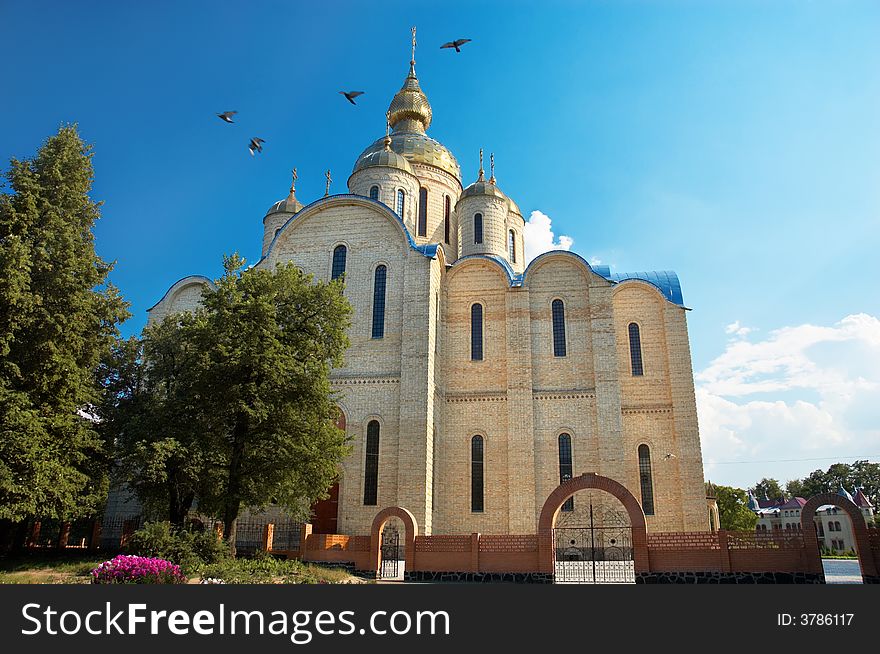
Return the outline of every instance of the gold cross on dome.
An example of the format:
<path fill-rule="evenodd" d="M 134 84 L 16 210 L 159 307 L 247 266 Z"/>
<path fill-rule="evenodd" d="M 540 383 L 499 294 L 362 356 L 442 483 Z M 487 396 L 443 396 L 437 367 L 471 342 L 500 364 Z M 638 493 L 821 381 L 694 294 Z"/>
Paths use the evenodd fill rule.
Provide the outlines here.
<path fill-rule="evenodd" d="M 412 37 L 412 52 L 411 63 L 415 64 L 415 51 L 417 42 L 416 41 L 416 28 L 414 25 L 411 29 Z"/>
<path fill-rule="evenodd" d="M 298 178 L 297 172 L 297 168 L 295 167 L 294 167 L 291 172 L 292 172 L 292 180 L 290 190 L 292 195 L 295 191 L 295 183 Z"/>
<path fill-rule="evenodd" d="M 325 197 L 329 195 L 330 188 L 332 180 L 330 168 L 325 172 L 326 182 Z"/>

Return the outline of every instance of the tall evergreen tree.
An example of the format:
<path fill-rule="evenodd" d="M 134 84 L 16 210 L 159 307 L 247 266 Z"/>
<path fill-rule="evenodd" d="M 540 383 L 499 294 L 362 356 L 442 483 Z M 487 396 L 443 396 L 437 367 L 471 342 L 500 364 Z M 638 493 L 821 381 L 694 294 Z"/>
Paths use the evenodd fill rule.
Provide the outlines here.
<path fill-rule="evenodd" d="M 212 507 L 224 519 L 224 535 L 234 545 L 237 520 L 241 507 L 266 505 L 272 500 L 293 510 L 323 495 L 337 475 L 338 465 L 348 450 L 343 433 L 332 423 L 338 412 L 328 377 L 332 366 L 340 365 L 349 342 L 346 333 L 352 309 L 342 293 L 342 281 L 315 282 L 291 263 L 278 265 L 273 271 L 244 267 L 244 260 L 236 255 L 225 258 L 225 273 L 215 288 L 204 291 L 204 310 L 196 313 L 198 349 L 203 358 L 202 396 L 209 405 L 206 415 L 214 422 L 209 432 L 217 438 L 210 449 L 218 476 L 209 493 L 200 496 L 200 507 Z"/>
<path fill-rule="evenodd" d="M 118 333 L 117 324 L 128 317 L 127 305 L 106 278 L 112 267 L 95 253 L 92 229 L 100 214 L 99 205 L 88 196 L 93 182 L 92 149 L 82 141 L 75 126 L 65 126 L 45 142 L 34 159 L 12 160 L 5 176 L 9 191 L 0 195 L 0 521 L 19 521 L 32 515 L 67 518 L 90 513 L 102 501 L 106 485 L 106 449 L 89 416 L 90 407 L 98 400 L 97 366 Z"/>

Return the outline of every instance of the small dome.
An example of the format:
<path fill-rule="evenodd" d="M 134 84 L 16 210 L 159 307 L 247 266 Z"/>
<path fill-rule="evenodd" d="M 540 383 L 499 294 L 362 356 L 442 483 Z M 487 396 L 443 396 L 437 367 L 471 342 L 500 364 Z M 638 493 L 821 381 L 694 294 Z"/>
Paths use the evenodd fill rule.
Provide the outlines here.
<path fill-rule="evenodd" d="M 513 199 L 508 197 L 508 203 L 510 212 L 522 217 L 523 215 L 519 207 L 513 200 Z"/>
<path fill-rule="evenodd" d="M 496 197 L 502 199 L 506 202 L 510 202 L 506 195 L 500 189 L 496 184 L 485 180 L 479 179 L 463 190 L 460 201 L 468 197 L 481 196 L 487 196 Z"/>
<path fill-rule="evenodd" d="M 421 125 L 421 131 L 427 130 L 432 120 L 432 111 L 429 101 L 421 89 L 415 73 L 415 62 L 412 60 L 409 74 L 406 78 L 402 87 L 393 98 L 388 110 L 390 123 L 393 128 L 400 122 L 404 120 L 418 121 Z"/>
<path fill-rule="evenodd" d="M 413 174 L 413 170 L 410 164 L 405 157 L 390 149 L 384 149 L 360 156 L 357 160 L 352 173 L 368 168 L 373 167 L 386 167 L 395 168 L 406 171 L 408 173 Z"/>
<path fill-rule="evenodd" d="M 267 216 L 274 213 L 287 213 L 294 214 L 300 211 L 304 206 L 294 197 L 288 196 L 288 197 L 273 204 L 266 213 Z"/>

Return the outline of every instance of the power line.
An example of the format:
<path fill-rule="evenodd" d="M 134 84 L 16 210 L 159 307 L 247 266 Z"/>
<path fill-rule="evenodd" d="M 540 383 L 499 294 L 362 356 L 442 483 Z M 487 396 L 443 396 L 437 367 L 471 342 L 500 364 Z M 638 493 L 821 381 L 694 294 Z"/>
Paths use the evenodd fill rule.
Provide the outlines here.
<path fill-rule="evenodd" d="M 744 464 L 767 463 L 792 462 L 818 461 L 833 460 L 838 460 L 838 461 L 851 459 L 856 460 L 865 460 L 880 457 L 880 455 L 874 454 L 873 455 L 851 456 L 838 456 L 810 458 L 771 460 L 736 461 L 714 462 L 712 461 L 704 462 L 704 465 L 727 465 Z"/>

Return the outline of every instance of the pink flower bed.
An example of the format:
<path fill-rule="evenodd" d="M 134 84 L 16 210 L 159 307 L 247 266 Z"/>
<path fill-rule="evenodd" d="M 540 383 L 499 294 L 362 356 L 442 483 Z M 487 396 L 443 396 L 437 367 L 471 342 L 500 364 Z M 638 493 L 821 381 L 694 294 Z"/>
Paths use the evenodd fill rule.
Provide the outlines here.
<path fill-rule="evenodd" d="M 114 558 L 101 564 L 91 571 L 93 583 L 100 584 L 137 584 L 186 583 L 187 579 L 182 573 L 179 566 L 163 559 L 126 555 L 119 555 Z"/>

